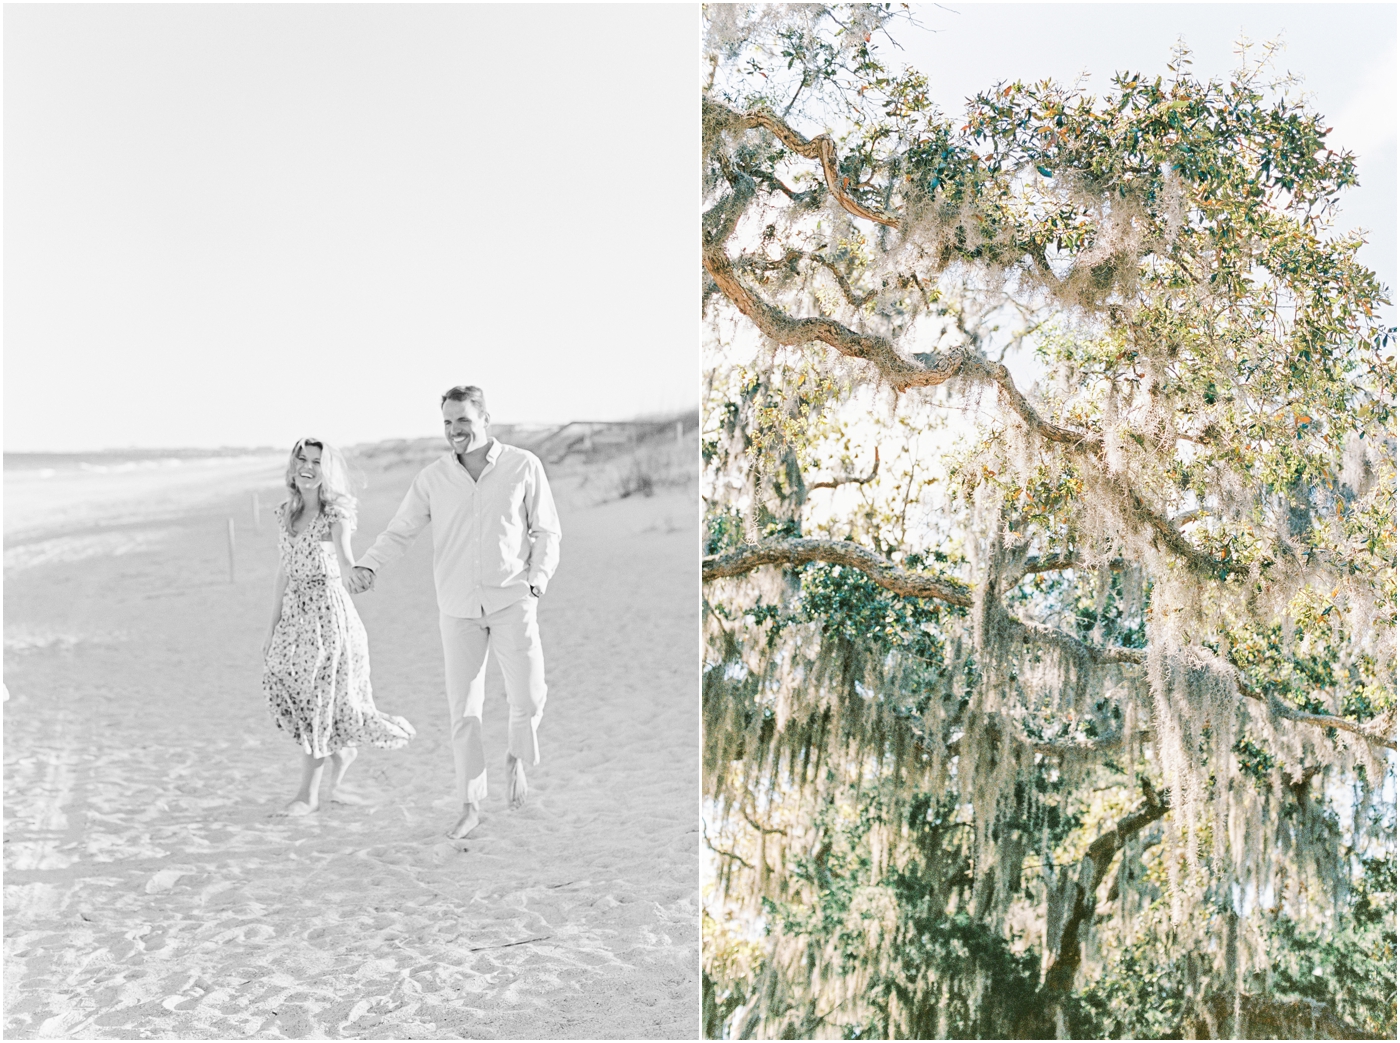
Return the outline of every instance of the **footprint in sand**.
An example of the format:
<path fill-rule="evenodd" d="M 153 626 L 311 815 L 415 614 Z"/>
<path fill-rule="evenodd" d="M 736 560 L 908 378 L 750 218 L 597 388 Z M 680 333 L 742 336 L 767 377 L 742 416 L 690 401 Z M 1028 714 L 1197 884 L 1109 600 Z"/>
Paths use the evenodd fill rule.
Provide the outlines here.
<path fill-rule="evenodd" d="M 173 867 L 158 871 L 146 883 L 145 888 L 146 894 L 153 894 L 167 892 L 172 889 L 181 876 L 190 875 L 195 871 L 192 867 Z"/>
<path fill-rule="evenodd" d="M 440 864 L 452 860 L 468 851 L 465 842 L 453 842 L 444 840 L 434 844 L 429 850 L 434 861 Z"/>
<path fill-rule="evenodd" d="M 209 983 L 204 979 L 197 976 L 185 975 L 177 976 L 185 980 L 185 985 L 166 997 L 161 1001 L 161 1005 L 170 1011 L 188 1011 L 199 1005 L 205 998 L 209 990 Z"/>
<path fill-rule="evenodd" d="M 328 797 L 327 802 L 329 807 L 333 810 L 336 806 L 357 807 L 367 807 L 374 803 L 372 800 L 353 791 L 341 789 Z"/>
<path fill-rule="evenodd" d="M 343 1031 L 357 1021 L 367 1013 L 373 1005 L 373 1001 L 367 1000 L 359 1000 L 352 1006 L 347 1015 L 345 1020 L 339 1025 L 339 1030 Z"/>
<path fill-rule="evenodd" d="M 396 968 L 395 960 L 383 958 L 367 961 L 360 965 L 353 973 L 353 977 L 360 980 L 366 980 L 382 975 L 392 974 Z"/>

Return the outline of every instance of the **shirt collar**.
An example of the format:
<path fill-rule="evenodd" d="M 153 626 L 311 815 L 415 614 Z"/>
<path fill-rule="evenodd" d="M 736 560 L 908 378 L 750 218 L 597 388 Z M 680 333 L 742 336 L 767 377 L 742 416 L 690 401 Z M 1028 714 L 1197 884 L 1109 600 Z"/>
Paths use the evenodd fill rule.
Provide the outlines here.
<path fill-rule="evenodd" d="M 486 467 L 494 465 L 503 450 L 503 445 L 494 436 L 490 438 L 486 455 Z M 455 451 L 449 449 L 445 455 L 446 462 L 460 469 L 463 467 Z"/>

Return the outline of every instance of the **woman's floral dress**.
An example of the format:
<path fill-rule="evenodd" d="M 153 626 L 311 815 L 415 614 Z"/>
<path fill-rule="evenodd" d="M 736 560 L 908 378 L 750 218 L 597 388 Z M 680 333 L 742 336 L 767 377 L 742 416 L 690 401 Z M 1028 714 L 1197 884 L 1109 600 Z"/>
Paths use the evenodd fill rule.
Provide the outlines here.
<path fill-rule="evenodd" d="M 343 748 L 365 744 L 388 748 L 403 746 L 416 732 L 406 719 L 377 712 L 372 697 L 366 632 L 348 593 L 342 585 L 340 567 L 333 543 L 328 542 L 333 521 L 353 522 L 347 512 L 327 505 L 298 536 L 288 529 L 285 503 L 278 507 L 280 565 L 289 580 L 264 666 L 263 685 L 274 722 L 314 757 L 328 756 Z"/>

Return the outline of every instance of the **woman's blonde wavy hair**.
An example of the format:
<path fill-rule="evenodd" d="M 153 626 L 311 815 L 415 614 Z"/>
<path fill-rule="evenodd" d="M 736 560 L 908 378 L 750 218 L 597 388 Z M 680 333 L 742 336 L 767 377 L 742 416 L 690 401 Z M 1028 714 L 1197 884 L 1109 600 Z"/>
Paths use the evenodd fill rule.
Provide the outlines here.
<path fill-rule="evenodd" d="M 286 521 L 289 528 L 301 515 L 305 507 L 304 499 L 295 482 L 295 475 L 300 455 L 306 446 L 321 448 L 322 483 L 320 489 L 321 512 L 333 506 L 347 513 L 353 528 L 357 510 L 357 500 L 351 491 L 352 476 L 344 455 L 337 449 L 320 439 L 309 437 L 298 440 L 292 448 L 285 474 L 285 483 L 290 493 L 287 503 Z"/>

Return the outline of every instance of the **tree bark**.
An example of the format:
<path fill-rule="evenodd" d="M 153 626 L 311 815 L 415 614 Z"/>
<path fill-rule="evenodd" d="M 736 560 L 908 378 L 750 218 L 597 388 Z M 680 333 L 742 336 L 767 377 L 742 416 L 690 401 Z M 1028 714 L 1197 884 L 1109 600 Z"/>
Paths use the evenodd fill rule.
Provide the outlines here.
<path fill-rule="evenodd" d="M 1080 926 L 1087 920 L 1091 922 L 1097 903 L 1097 888 L 1102 882 L 1115 856 L 1126 842 L 1148 825 L 1163 817 L 1170 810 L 1169 803 L 1163 799 L 1144 781 L 1143 786 L 1146 801 L 1139 809 L 1120 819 L 1112 829 L 1094 840 L 1079 863 L 1063 868 L 1055 886 L 1062 889 L 1060 900 L 1067 903 L 1058 943 L 1048 938 L 1047 943 L 1055 953 L 1044 980 L 1044 990 L 1053 997 L 1067 996 L 1071 991 L 1081 960 Z"/>
<path fill-rule="evenodd" d="M 797 539 L 770 539 L 702 559 L 702 578 L 704 582 L 745 574 L 765 565 L 797 565 L 820 561 L 857 569 L 883 588 L 897 594 L 940 600 L 957 606 L 972 607 L 972 590 L 959 581 L 904 569 L 888 561 L 872 551 L 853 542 L 811 538 Z"/>

